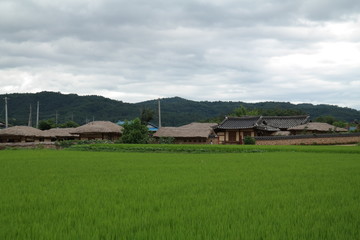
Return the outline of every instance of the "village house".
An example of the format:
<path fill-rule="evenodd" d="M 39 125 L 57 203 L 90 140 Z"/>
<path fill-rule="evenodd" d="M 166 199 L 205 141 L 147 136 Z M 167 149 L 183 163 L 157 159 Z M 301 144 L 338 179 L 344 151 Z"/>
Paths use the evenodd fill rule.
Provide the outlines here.
<path fill-rule="evenodd" d="M 181 144 L 213 144 L 211 143 L 217 144 L 217 138 L 215 133 L 213 127 L 217 125 L 216 123 L 198 123 L 194 122 L 183 126 L 177 127 L 161 127 L 153 136 L 156 138 L 162 138 L 160 137 L 169 138 L 174 138 L 174 143 Z"/>
<path fill-rule="evenodd" d="M 51 140 L 52 142 L 56 141 L 71 140 L 75 140 L 79 139 L 79 135 L 70 133 L 71 132 L 75 129 L 73 128 L 53 128 L 51 129 L 42 131 L 45 133 L 45 134 L 51 136 Z"/>
<path fill-rule="evenodd" d="M 333 133 L 348 132 L 348 130 L 344 128 L 340 128 L 329 124 L 328 123 L 316 122 L 310 122 L 305 124 L 292 127 L 288 129 L 292 135 L 305 134 L 316 134 L 329 133 Z"/>
<path fill-rule="evenodd" d="M 109 121 L 94 121 L 76 128 L 70 131 L 71 134 L 75 134 L 79 135 L 79 139 L 82 140 L 109 140 L 114 141 L 119 139 L 121 135 L 123 128 L 123 127 Z"/>
<path fill-rule="evenodd" d="M 3 143 L 13 143 L 38 142 L 50 142 L 53 136 L 38 129 L 32 127 L 26 126 L 14 126 L 9 128 L 1 129 L 0 132 L 0 142 Z"/>
<path fill-rule="evenodd" d="M 214 130 L 218 137 L 219 144 L 244 144 L 244 138 L 247 137 L 279 135 L 289 134 L 288 129 L 302 124 L 308 123 L 310 120 L 309 116 L 305 115 L 299 116 L 256 116 L 234 117 L 226 117 L 219 125 L 214 128 Z"/>

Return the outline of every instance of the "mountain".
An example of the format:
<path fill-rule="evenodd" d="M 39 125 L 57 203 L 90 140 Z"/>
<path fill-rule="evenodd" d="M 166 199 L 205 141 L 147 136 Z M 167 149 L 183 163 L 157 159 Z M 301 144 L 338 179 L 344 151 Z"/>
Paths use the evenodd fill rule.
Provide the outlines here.
<path fill-rule="evenodd" d="M 153 100 L 137 103 L 127 103 L 99 96 L 80 96 L 76 94 L 64 94 L 57 92 L 40 92 L 38 93 L 19 93 L 0 95 L 0 99 L 8 98 L 8 111 L 9 123 L 16 125 L 27 125 L 30 111 L 30 104 L 32 107 L 32 123 L 34 126 L 36 119 L 36 108 L 38 100 L 39 102 L 39 120 L 53 119 L 57 119 L 58 123 L 63 123 L 72 120 L 80 124 L 95 120 L 108 120 L 114 122 L 120 120 L 130 120 L 140 116 L 141 110 L 145 108 L 155 111 L 153 122 L 158 124 L 157 106 L 158 108 L 158 100 Z M 248 103 L 243 102 L 203 101 L 193 101 L 177 97 L 161 99 L 161 117 L 163 126 L 177 126 L 196 121 L 202 121 L 208 119 L 219 117 L 220 119 L 232 112 L 233 110 L 241 105 L 249 109 L 278 110 L 291 110 L 310 115 L 312 119 L 321 116 L 330 115 L 339 120 L 346 121 L 352 121 L 355 119 L 360 119 L 360 111 L 353 109 L 324 104 L 320 105 L 306 104 L 292 104 L 288 102 L 270 102 Z M 4 104 L 0 104 L 0 121 L 4 121 L 5 117 Z"/>

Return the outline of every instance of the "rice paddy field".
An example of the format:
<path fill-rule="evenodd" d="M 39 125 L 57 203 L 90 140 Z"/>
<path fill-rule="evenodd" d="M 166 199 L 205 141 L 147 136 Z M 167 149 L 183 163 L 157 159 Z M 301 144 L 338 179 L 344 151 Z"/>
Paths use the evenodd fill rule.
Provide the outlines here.
<path fill-rule="evenodd" d="M 295 148 L 285 147 L 270 148 L 251 146 L 248 151 L 211 153 L 155 152 L 99 151 L 95 152 L 85 151 L 75 148 L 71 150 L 0 150 L 0 239 L 218 239 L 315 239 L 360 239 L 360 146 L 346 147 L 329 146 L 304 147 Z"/>

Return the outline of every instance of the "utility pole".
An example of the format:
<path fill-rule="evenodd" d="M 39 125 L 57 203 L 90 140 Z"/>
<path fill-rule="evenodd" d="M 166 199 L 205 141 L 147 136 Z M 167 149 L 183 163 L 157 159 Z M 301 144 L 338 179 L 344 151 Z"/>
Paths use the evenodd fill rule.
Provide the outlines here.
<path fill-rule="evenodd" d="M 161 109 L 160 102 L 160 98 L 158 98 L 158 109 L 159 123 L 159 128 L 161 128 Z"/>
<path fill-rule="evenodd" d="M 37 101 L 37 111 L 36 124 L 36 128 L 39 128 L 39 101 Z"/>
<path fill-rule="evenodd" d="M 5 128 L 8 128 L 8 113 L 7 102 L 8 98 L 7 97 L 3 98 L 5 99 Z"/>
<path fill-rule="evenodd" d="M 28 122 L 28 126 L 31 127 L 32 125 L 32 106 L 30 103 L 30 109 Z"/>
<path fill-rule="evenodd" d="M 56 110 L 55 118 L 55 122 L 57 128 L 58 122 L 58 112 Z"/>

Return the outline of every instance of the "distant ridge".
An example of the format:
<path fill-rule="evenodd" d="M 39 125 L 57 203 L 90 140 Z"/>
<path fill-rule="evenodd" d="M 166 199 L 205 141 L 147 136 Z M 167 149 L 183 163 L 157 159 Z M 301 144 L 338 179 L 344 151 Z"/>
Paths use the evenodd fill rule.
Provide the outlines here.
<path fill-rule="evenodd" d="M 8 103 L 9 123 L 16 125 L 27 125 L 28 121 L 30 104 L 32 105 L 32 123 L 35 123 L 36 111 L 36 102 L 40 101 L 40 120 L 55 118 L 57 113 L 59 123 L 65 122 L 71 120 L 82 124 L 88 121 L 97 120 L 108 120 L 114 122 L 120 120 L 130 120 L 139 116 L 142 108 L 148 108 L 155 111 L 153 123 L 157 124 L 157 100 L 152 100 L 136 103 L 126 103 L 122 101 L 114 100 L 100 96 L 91 95 L 87 96 L 80 96 L 76 94 L 63 94 L 59 92 L 51 92 L 45 91 L 37 93 L 22 93 L 4 94 L 0 95 L 0 99 L 3 99 L 6 95 L 9 99 Z M 299 110 L 310 115 L 312 119 L 321 116 L 330 115 L 339 120 L 351 122 L 355 119 L 360 119 L 360 111 L 354 109 L 324 104 L 318 105 L 308 104 L 294 104 L 287 102 L 263 102 L 255 103 L 215 101 L 193 101 L 178 97 L 161 98 L 162 122 L 162 126 L 178 126 L 196 121 L 201 121 L 217 117 L 223 117 L 229 114 L 236 108 L 242 105 L 246 108 L 269 109 L 282 109 Z M 0 121 L 4 121 L 4 104 L 0 104 Z"/>

